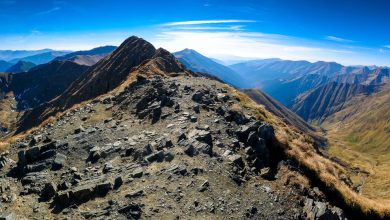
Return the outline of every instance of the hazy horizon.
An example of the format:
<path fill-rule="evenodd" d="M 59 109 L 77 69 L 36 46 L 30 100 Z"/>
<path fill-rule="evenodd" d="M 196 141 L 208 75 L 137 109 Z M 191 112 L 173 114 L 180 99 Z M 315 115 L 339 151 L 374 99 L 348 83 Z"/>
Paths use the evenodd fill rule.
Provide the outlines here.
<path fill-rule="evenodd" d="M 0 34 L 1 45 L 0 50 L 19 50 L 48 48 L 58 50 L 84 50 L 106 45 L 119 45 L 123 40 L 132 35 L 140 36 L 157 46 L 173 52 L 187 48 L 191 48 L 209 57 L 220 59 L 231 56 L 241 57 L 253 59 L 276 58 L 291 60 L 332 61 L 347 65 L 367 65 L 390 66 L 390 40 L 385 36 L 390 36 L 390 31 L 387 27 L 390 20 L 386 13 L 390 8 L 390 3 L 378 0 L 372 1 L 363 0 L 353 1 L 315 1 L 303 0 L 293 1 L 289 0 L 281 2 L 244 0 L 239 2 L 230 2 L 215 0 L 183 2 L 175 0 L 160 2 L 137 2 L 120 0 L 114 2 L 85 0 L 81 2 L 73 0 L 39 0 L 32 2 L 21 0 L 0 0 L 0 15 L 3 21 Z"/>

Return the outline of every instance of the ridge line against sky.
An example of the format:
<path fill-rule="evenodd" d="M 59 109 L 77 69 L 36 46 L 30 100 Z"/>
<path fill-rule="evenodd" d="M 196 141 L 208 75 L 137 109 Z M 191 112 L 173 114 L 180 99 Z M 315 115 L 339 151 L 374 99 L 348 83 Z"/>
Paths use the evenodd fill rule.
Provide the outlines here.
<path fill-rule="evenodd" d="M 390 66 L 390 39 L 385 37 L 390 31 L 386 28 L 390 20 L 384 12 L 390 9 L 389 4 L 383 0 L 360 0 L 350 1 L 320 0 L 312 1 L 306 0 L 262 1 L 246 0 L 236 2 L 217 0 L 203 0 L 187 2 L 168 0 L 163 3 L 156 1 L 141 2 L 118 0 L 113 3 L 103 0 L 98 2 L 90 0 L 79 1 L 73 0 L 37 0 L 33 3 L 26 0 L 0 0 L 0 17 L 5 22 L 0 29 L 0 49 L 38 49 L 47 48 L 63 50 L 84 50 L 106 45 L 119 45 L 123 40 L 132 35 L 143 37 L 158 47 L 164 47 L 172 52 L 188 48 L 194 49 L 205 55 L 222 60 L 254 59 L 259 58 L 277 58 L 293 60 L 326 61 L 334 61 L 347 65 L 373 65 Z"/>

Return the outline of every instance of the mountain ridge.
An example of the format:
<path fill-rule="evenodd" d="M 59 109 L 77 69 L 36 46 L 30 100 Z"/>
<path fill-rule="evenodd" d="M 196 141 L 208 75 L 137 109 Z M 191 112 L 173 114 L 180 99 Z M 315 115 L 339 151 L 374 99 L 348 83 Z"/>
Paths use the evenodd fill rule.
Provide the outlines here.
<path fill-rule="evenodd" d="M 232 85 L 236 86 L 240 88 L 245 88 L 246 86 L 245 80 L 244 80 L 235 72 L 228 67 L 216 62 L 213 60 L 201 54 L 194 50 L 186 48 L 184 50 L 173 53 L 177 59 L 183 63 L 188 68 L 194 72 L 203 72 L 211 74 L 228 83 Z"/>
<path fill-rule="evenodd" d="M 7 69 L 6 72 L 14 72 L 12 73 L 26 72 L 30 70 L 31 69 L 36 66 L 36 64 L 31 62 L 19 60 L 18 62 Z"/>

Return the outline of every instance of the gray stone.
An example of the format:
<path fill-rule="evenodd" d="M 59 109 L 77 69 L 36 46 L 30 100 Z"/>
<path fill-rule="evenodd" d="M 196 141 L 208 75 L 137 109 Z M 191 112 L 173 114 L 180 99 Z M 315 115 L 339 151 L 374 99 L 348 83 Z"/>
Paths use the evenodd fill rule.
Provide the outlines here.
<path fill-rule="evenodd" d="M 103 173 L 107 173 L 114 169 L 114 167 L 111 163 L 107 162 L 106 164 L 105 162 L 103 169 Z"/>
<path fill-rule="evenodd" d="M 255 131 L 257 130 L 260 125 L 260 122 L 256 121 L 255 121 L 251 123 L 250 124 L 241 126 L 239 130 L 237 132 L 237 136 L 240 141 L 245 142 L 248 140 L 248 136 L 250 132 Z"/>
<path fill-rule="evenodd" d="M 208 189 L 210 185 L 208 181 L 206 181 L 208 180 L 204 181 L 201 185 L 198 190 L 199 192 L 203 192 L 207 190 Z"/>
<path fill-rule="evenodd" d="M 260 137 L 268 141 L 272 140 L 274 137 L 275 136 L 273 127 L 270 124 L 266 123 L 262 123 L 258 128 L 258 133 L 259 137 Z"/>
<path fill-rule="evenodd" d="M 0 213 L 0 220 L 16 220 L 16 214 L 12 212 L 10 213 Z"/>
<path fill-rule="evenodd" d="M 42 197 L 47 199 L 51 198 L 56 194 L 57 190 L 57 186 L 51 182 L 50 183 L 46 183 L 43 189 L 42 190 L 41 195 Z"/>
<path fill-rule="evenodd" d="M 113 186 L 111 182 L 107 181 L 104 182 L 100 183 L 99 182 L 96 186 L 96 194 L 100 196 L 105 196 L 109 191 L 113 189 Z"/>
<path fill-rule="evenodd" d="M 57 153 L 53 162 L 53 167 L 54 169 L 58 169 L 62 168 L 65 164 L 65 162 L 67 158 L 66 156 L 60 153 Z"/>
<path fill-rule="evenodd" d="M 131 176 L 132 177 L 134 178 L 138 178 L 142 177 L 144 171 L 142 167 L 137 167 L 139 168 L 136 168 L 132 171 Z"/>
<path fill-rule="evenodd" d="M 145 160 L 150 163 L 157 161 L 158 162 L 162 162 L 164 159 L 164 151 L 161 150 L 155 153 L 151 154 L 150 155 L 145 157 Z"/>
<path fill-rule="evenodd" d="M 234 154 L 228 157 L 231 162 L 236 165 L 240 167 L 243 167 L 244 164 L 242 158 L 239 154 Z"/>
<path fill-rule="evenodd" d="M 94 184 L 87 184 L 85 185 L 79 186 L 75 188 L 73 188 L 70 192 L 71 198 L 77 203 L 82 203 L 88 201 L 94 196 L 94 192 L 95 186 Z"/>
<path fill-rule="evenodd" d="M 165 152 L 164 160 L 168 162 L 171 162 L 174 158 L 174 154 L 171 152 L 167 152 L 166 154 Z"/>
<path fill-rule="evenodd" d="M 133 198 L 138 197 L 146 195 L 145 194 L 144 190 L 140 189 L 141 190 L 137 190 L 129 193 L 124 196 L 128 198 Z"/>
<path fill-rule="evenodd" d="M 195 130 L 190 131 L 188 135 L 189 138 L 192 138 L 199 141 L 206 143 L 210 145 L 212 145 L 212 137 L 210 132 L 205 130 L 193 129 Z"/>
<path fill-rule="evenodd" d="M 258 138 L 259 140 L 257 133 L 258 132 L 253 131 L 252 130 L 249 134 L 246 142 L 248 146 L 255 146 L 258 142 Z"/>
<path fill-rule="evenodd" d="M 123 183 L 123 180 L 121 176 L 117 176 L 119 177 L 115 178 L 114 183 L 114 189 L 118 189 Z"/>
<path fill-rule="evenodd" d="M 81 126 L 80 126 L 74 130 L 74 134 L 78 134 L 85 131 L 85 129 Z"/>

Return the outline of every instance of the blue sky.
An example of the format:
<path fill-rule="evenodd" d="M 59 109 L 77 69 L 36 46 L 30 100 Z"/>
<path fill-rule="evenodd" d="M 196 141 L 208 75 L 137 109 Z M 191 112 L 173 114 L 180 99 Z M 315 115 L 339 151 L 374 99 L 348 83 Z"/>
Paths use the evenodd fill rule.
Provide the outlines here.
<path fill-rule="evenodd" d="M 225 60 L 275 57 L 296 60 L 303 59 L 313 61 L 319 60 L 336 61 L 344 64 L 385 65 L 390 66 L 390 1 L 384 0 L 246 0 L 235 1 L 209 0 L 176 1 L 170 0 L 161 1 L 100 0 L 0 0 L 0 49 L 38 49 L 47 48 L 73 50 L 88 49 L 103 45 L 118 45 L 129 35 L 138 35 L 150 41 L 158 47 L 163 47 L 171 51 L 192 48 L 206 55 Z"/>

